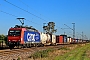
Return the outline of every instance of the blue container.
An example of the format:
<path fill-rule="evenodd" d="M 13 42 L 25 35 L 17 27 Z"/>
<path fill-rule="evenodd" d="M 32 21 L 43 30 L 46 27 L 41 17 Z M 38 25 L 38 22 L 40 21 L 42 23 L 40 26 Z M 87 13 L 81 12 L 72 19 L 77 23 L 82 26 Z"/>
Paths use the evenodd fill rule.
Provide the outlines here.
<path fill-rule="evenodd" d="M 64 43 L 67 43 L 67 35 L 65 35 L 63 36 L 64 40 Z"/>
<path fill-rule="evenodd" d="M 77 38 L 75 42 L 78 42 L 78 40 Z"/>
<path fill-rule="evenodd" d="M 40 41 L 40 33 L 38 32 L 26 31 L 24 33 L 24 42 L 32 42 L 39 43 Z"/>

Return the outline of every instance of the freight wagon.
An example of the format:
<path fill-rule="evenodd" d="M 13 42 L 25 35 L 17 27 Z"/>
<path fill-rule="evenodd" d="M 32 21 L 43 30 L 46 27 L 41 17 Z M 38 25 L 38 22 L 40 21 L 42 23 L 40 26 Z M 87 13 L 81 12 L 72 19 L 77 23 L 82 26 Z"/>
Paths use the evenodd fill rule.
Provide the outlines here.
<path fill-rule="evenodd" d="M 67 41 L 69 44 L 73 42 L 73 40 L 70 36 L 69 38 L 68 36 Z"/>
<path fill-rule="evenodd" d="M 40 39 L 42 44 L 45 45 L 55 45 L 56 43 L 56 35 L 43 33 L 41 31 L 40 35 Z"/>
<path fill-rule="evenodd" d="M 67 39 L 67 35 L 56 35 L 56 44 L 69 44 L 70 43 Z"/>

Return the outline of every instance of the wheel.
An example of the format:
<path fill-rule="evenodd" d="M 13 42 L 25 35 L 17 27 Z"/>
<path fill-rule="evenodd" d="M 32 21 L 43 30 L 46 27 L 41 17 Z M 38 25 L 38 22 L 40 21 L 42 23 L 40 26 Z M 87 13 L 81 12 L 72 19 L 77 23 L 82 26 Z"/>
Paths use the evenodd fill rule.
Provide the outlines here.
<path fill-rule="evenodd" d="M 9 45 L 10 50 L 14 49 L 15 46 L 13 45 Z"/>

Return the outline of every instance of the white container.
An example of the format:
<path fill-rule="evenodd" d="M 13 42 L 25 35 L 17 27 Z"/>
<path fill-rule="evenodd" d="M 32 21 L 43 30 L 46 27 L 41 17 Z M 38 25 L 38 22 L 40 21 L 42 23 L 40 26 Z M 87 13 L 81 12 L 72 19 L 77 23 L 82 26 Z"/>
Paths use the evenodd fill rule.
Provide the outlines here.
<path fill-rule="evenodd" d="M 52 43 L 55 44 L 56 42 L 56 35 L 52 35 Z"/>
<path fill-rule="evenodd" d="M 46 34 L 42 33 L 40 33 L 40 35 L 41 43 L 44 44 L 46 43 L 47 38 Z"/>
<path fill-rule="evenodd" d="M 67 38 L 67 42 L 70 43 L 72 42 L 72 38 L 68 37 L 70 38 Z"/>
<path fill-rule="evenodd" d="M 50 43 L 51 42 L 51 38 L 49 34 L 46 34 L 47 38 L 46 43 Z"/>
<path fill-rule="evenodd" d="M 82 43 L 82 39 L 79 39 L 78 42 L 81 43 Z"/>

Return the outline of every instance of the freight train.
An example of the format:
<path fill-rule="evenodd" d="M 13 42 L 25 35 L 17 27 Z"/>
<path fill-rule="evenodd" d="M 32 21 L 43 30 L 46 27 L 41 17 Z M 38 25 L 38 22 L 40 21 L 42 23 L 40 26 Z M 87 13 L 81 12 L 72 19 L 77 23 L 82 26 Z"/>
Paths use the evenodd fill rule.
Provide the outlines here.
<path fill-rule="evenodd" d="M 51 45 L 65 44 L 69 44 L 73 42 L 82 42 L 84 41 L 78 39 L 74 39 L 74 41 L 73 40 L 71 37 L 67 37 L 67 35 L 60 35 L 48 34 L 40 32 L 37 30 L 32 30 L 31 28 L 27 27 L 20 26 L 16 25 L 15 27 L 11 27 L 8 32 L 8 45 L 10 48 L 19 47 L 27 47 L 38 46 Z"/>

